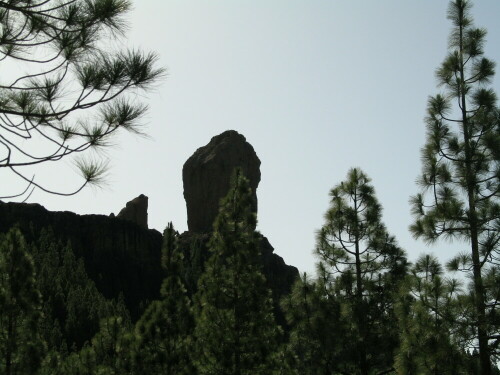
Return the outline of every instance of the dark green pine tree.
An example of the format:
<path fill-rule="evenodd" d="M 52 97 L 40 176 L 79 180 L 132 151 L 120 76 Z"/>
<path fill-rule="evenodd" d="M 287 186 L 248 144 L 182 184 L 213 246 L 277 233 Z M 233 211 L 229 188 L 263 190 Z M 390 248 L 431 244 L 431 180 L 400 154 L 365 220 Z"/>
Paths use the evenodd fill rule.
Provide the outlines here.
<path fill-rule="evenodd" d="M 481 364 L 481 375 L 491 375 L 492 352 L 489 344 L 498 333 L 493 330 L 488 318 L 499 305 L 487 299 L 488 292 L 483 279 L 492 263 L 497 263 L 500 252 L 500 118 L 495 91 L 487 87 L 494 75 L 494 63 L 483 56 L 483 49 L 486 33 L 484 29 L 475 28 L 470 14 L 471 2 L 467 0 L 454 0 L 449 3 L 448 17 L 453 25 L 449 40 L 449 53 L 436 73 L 439 85 L 444 88 L 444 92 L 429 99 L 427 111 L 427 141 L 422 151 L 423 171 L 420 181 L 422 193 L 412 197 L 413 213 L 417 219 L 410 229 L 414 236 L 432 242 L 442 237 L 468 242 L 468 251 L 451 263 L 454 268 L 466 270 L 473 282 L 473 303 L 476 317 L 470 321 L 476 334 Z"/>
<path fill-rule="evenodd" d="M 459 321 L 464 307 L 461 301 L 461 285 L 459 281 L 444 277 L 442 268 L 436 258 L 430 255 L 422 255 L 413 266 L 402 287 L 396 310 L 400 328 L 401 344 L 396 350 L 395 367 L 398 374 L 411 375 L 426 374 L 457 375 L 476 374 L 470 368 L 474 366 L 464 353 L 467 348 L 466 342 L 461 341 L 460 325 Z"/>
<path fill-rule="evenodd" d="M 291 363 L 298 375 L 329 375 L 341 370 L 343 337 L 345 328 L 340 318 L 340 303 L 325 291 L 322 280 L 310 281 L 305 273 L 301 278 L 296 281 L 290 294 L 284 297 L 281 302 L 290 330 L 287 348 L 287 354 L 292 356 Z"/>
<path fill-rule="evenodd" d="M 130 333 L 132 329 L 129 322 L 120 317 L 112 317 L 101 320 L 100 324 L 100 331 L 78 352 L 73 352 L 67 357 L 52 364 L 52 368 L 47 367 L 42 374 L 61 375 L 118 375 L 135 374 L 132 369 L 131 354 L 134 349 L 135 341 L 133 335 Z"/>
<path fill-rule="evenodd" d="M 41 296 L 37 288 L 35 277 L 35 270 L 32 258 L 27 251 L 26 243 L 20 231 L 16 227 L 0 237 L 0 373 L 7 375 L 27 375 L 37 373 L 45 352 L 45 345 L 39 332 L 39 324 L 41 317 Z"/>
<path fill-rule="evenodd" d="M 141 369 L 139 373 L 189 375 L 195 375 L 196 371 L 190 358 L 191 342 L 191 337 L 194 326 L 190 303 L 184 284 L 181 279 L 182 271 L 182 255 L 177 248 L 178 234 L 170 222 L 164 232 L 164 236 L 162 252 L 162 262 L 167 275 L 161 287 L 161 300 L 152 302 L 136 325 L 137 345 L 137 350 L 134 356 L 134 365 L 136 369 Z"/>
<path fill-rule="evenodd" d="M 50 350 L 64 350 L 81 349 L 84 343 L 90 340 L 99 330 L 99 325 L 102 320 L 114 316 L 120 316 L 128 321 L 129 315 L 123 301 L 107 300 L 97 289 L 96 285 L 88 276 L 82 259 L 77 259 L 69 243 L 65 245 L 57 239 L 52 229 L 42 229 L 39 239 L 30 245 L 30 251 L 34 259 L 37 277 L 37 283 L 42 296 L 42 311 L 44 315 L 42 322 L 42 333 Z"/>
<path fill-rule="evenodd" d="M 330 193 L 331 205 L 325 216 L 325 225 L 318 231 L 316 251 L 320 258 L 319 273 L 326 286 L 325 292 L 335 294 L 328 298 L 337 298 L 342 305 L 342 318 L 349 328 L 344 338 L 343 354 L 344 372 L 365 375 L 387 371 L 392 368 L 392 352 L 397 344 L 397 332 L 391 319 L 393 315 L 392 290 L 404 273 L 406 262 L 404 252 L 396 245 L 393 237 L 388 234 L 381 220 L 381 207 L 377 200 L 369 178 L 360 169 L 354 168 L 349 171 L 346 180 L 333 188 Z"/>
<path fill-rule="evenodd" d="M 279 373 L 276 354 L 279 335 L 279 329 L 275 322 L 270 291 L 266 287 L 265 279 L 263 275 L 256 231 L 256 216 L 252 209 L 252 197 L 248 181 L 243 175 L 240 169 L 235 169 L 228 194 L 221 202 L 219 214 L 214 223 L 214 231 L 209 244 L 211 255 L 206 265 L 205 271 L 199 280 L 198 289 L 195 300 L 197 304 L 195 317 L 196 365 L 200 374 L 207 375 L 267 375 Z"/>

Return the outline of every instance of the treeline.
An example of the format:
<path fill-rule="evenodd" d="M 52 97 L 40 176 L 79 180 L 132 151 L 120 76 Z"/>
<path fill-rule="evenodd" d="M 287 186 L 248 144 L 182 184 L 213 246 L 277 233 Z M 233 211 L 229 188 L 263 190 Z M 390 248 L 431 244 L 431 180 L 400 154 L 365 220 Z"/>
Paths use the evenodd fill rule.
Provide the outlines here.
<path fill-rule="evenodd" d="M 255 215 L 252 211 L 251 192 L 246 178 L 236 169 L 229 193 L 222 202 L 209 245 L 210 256 L 198 281 L 197 293 L 189 295 L 185 286 L 186 274 L 176 232 L 171 224 L 165 229 L 161 263 L 167 274 L 161 288 L 161 299 L 151 303 L 136 323 L 132 322 L 122 301 L 105 300 L 87 276 L 82 261 L 76 259 L 70 247 L 58 242 L 48 229 L 35 244 L 26 244 L 19 230 L 14 228 L 0 238 L 0 370 L 6 374 L 233 374 L 481 374 L 477 343 L 477 323 L 471 287 L 447 276 L 434 256 L 424 255 L 411 265 L 381 221 L 381 210 L 368 177 L 358 169 L 352 169 L 345 180 L 331 190 L 332 203 L 317 239 L 318 275 L 314 280 L 304 275 L 296 282 L 290 295 L 280 302 L 288 324 L 281 328 L 276 322 L 271 294 L 266 285 L 262 270 Z M 500 295 L 500 282 L 486 278 L 491 295 Z M 496 342 L 491 341 L 491 359 L 496 360 L 498 354 Z M 492 328 L 497 322 L 494 309 L 489 316 Z"/>

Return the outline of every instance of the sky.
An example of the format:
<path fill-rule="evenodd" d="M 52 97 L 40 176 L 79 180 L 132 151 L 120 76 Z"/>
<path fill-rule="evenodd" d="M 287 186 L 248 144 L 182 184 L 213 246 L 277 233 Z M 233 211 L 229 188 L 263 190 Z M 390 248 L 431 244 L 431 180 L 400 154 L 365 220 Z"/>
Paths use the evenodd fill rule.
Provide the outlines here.
<path fill-rule="evenodd" d="M 89 188 L 72 197 L 51 196 L 36 190 L 29 199 L 55 211 L 71 211 L 81 214 L 116 214 L 130 200 L 142 193 L 149 197 L 149 227 L 162 231 L 170 220 L 180 232 L 188 229 L 182 182 L 182 166 L 194 151 L 225 130 L 233 129 L 244 135 L 261 160 L 261 182 L 258 189 L 258 229 L 268 238 L 276 253 L 303 272 L 314 273 L 316 260 L 314 255 L 315 233 L 324 223 L 323 216 L 329 205 L 328 190 L 345 179 L 349 168 L 359 167 L 369 175 L 383 209 L 383 221 L 413 261 L 420 253 L 432 251 L 444 262 L 465 245 L 440 242 L 430 247 L 410 235 L 408 228 L 412 221 L 408 199 L 419 191 L 415 181 L 421 171 L 420 150 L 425 141 L 424 121 L 427 99 L 438 92 L 434 72 L 446 55 L 450 23 L 446 18 L 447 1 L 388 0 L 372 1 L 242 0 L 238 1 L 136 0 L 127 20 L 129 28 L 125 38 L 115 42 L 117 46 L 156 52 L 167 74 L 152 90 L 141 97 L 151 107 L 144 120 L 148 138 L 126 134 L 117 138 L 113 147 L 100 156 L 110 160 L 110 173 L 104 186 L 98 189 Z M 488 32 L 484 55 L 500 63 L 500 2 L 496 0 L 477 0 L 472 10 L 476 26 L 486 28 Z M 57 187 L 77 186 L 80 180 L 67 161 L 60 166 L 51 166 L 46 175 Z M 492 82 L 496 93 L 500 92 L 499 77 Z"/>

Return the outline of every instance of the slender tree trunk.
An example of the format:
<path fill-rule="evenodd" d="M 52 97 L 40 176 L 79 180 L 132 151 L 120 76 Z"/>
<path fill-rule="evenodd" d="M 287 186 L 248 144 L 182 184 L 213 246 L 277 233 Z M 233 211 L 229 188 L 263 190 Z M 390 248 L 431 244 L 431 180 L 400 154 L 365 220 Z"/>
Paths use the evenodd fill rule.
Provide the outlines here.
<path fill-rule="evenodd" d="M 475 206 L 474 187 L 468 183 L 468 192 L 469 214 L 471 244 L 473 268 L 474 294 L 474 300 L 477 317 L 478 338 L 481 373 L 483 375 L 491 375 L 491 366 L 488 341 L 485 300 L 485 291 L 483 283 L 481 270 L 482 268 L 479 251 L 477 215 Z M 466 172 L 469 176 L 470 166 L 468 164 Z"/>
<path fill-rule="evenodd" d="M 463 44 L 463 26 L 460 26 L 460 76 L 461 82 L 460 95 L 463 131 L 465 150 L 465 169 L 469 212 L 468 215 L 468 220 L 470 228 L 471 252 L 473 265 L 473 278 L 475 295 L 474 300 L 477 318 L 478 337 L 481 372 L 482 375 L 491 375 L 491 367 L 488 343 L 486 318 L 485 293 L 481 271 L 482 266 L 479 252 L 478 237 L 478 227 L 476 207 L 475 204 L 476 200 L 475 193 L 476 181 L 473 171 L 473 155 L 470 144 L 471 137 L 467 114 L 467 106 L 465 86 L 465 71 Z M 463 20 L 463 13 L 459 16 Z"/>
<path fill-rule="evenodd" d="M 471 241 L 472 249 L 473 271 L 474 285 L 475 295 L 474 300 L 476 309 L 478 330 L 479 351 L 481 368 L 481 375 L 491 375 L 491 367 L 488 343 L 486 313 L 484 297 L 485 295 L 481 272 L 481 266 L 478 245 L 477 228 L 472 229 L 472 224 L 473 220 L 471 220 Z M 471 207 L 471 219 L 476 214 L 472 215 L 472 208 Z"/>
<path fill-rule="evenodd" d="M 356 297 L 356 311 L 358 327 L 361 338 L 359 345 L 360 367 L 360 375 L 368 375 L 368 368 L 366 351 L 367 333 L 365 321 L 363 314 L 363 294 L 362 275 L 360 254 L 359 241 L 359 235 L 358 220 L 356 220 L 355 235 L 355 250 L 356 284 L 357 288 Z M 357 213 L 358 207 L 357 196 L 355 193 L 354 202 L 354 208 Z"/>
<path fill-rule="evenodd" d="M 368 375 L 368 368 L 366 356 L 366 327 L 365 320 L 363 316 L 363 301 L 362 278 L 361 265 L 359 253 L 359 244 L 356 240 L 356 281 L 357 285 L 356 302 L 356 311 L 358 327 L 360 331 L 361 341 L 359 346 L 360 364 L 360 371 L 361 375 Z"/>

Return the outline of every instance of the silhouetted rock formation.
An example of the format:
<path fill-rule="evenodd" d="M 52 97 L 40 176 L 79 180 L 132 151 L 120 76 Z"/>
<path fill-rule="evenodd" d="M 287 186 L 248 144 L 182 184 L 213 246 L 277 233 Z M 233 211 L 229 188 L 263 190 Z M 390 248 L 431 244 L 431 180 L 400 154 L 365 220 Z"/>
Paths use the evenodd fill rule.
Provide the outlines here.
<path fill-rule="evenodd" d="M 157 230 L 147 230 L 147 219 L 148 197 L 141 195 L 128 203 L 118 215 L 80 215 L 70 212 L 52 212 L 37 204 L 15 203 L 0 203 L 0 233 L 7 232 L 13 225 L 19 225 L 28 242 L 37 241 L 43 228 L 51 228 L 56 238 L 64 244 L 70 243 L 76 256 L 83 259 L 86 271 L 101 293 L 107 298 L 117 298 L 122 295 L 133 319 L 137 319 L 148 302 L 159 298 L 161 283 L 166 273 L 161 267 L 162 235 Z M 195 292 L 198 279 L 204 269 L 204 264 L 210 255 L 208 245 L 213 222 L 218 213 L 220 199 L 227 194 L 231 175 L 235 167 L 241 167 L 250 182 L 254 194 L 255 212 L 257 208 L 256 190 L 260 180 L 260 161 L 253 148 L 243 136 L 234 131 L 227 131 L 213 138 L 208 145 L 197 150 L 185 164 L 183 170 L 184 190 L 188 211 L 188 223 L 190 230 L 180 235 L 179 246 L 184 255 L 184 277 L 189 294 Z M 280 299 L 289 292 L 299 272 L 295 267 L 286 265 L 282 258 L 276 254 L 266 237 L 261 236 L 260 247 L 264 273 L 273 295 L 276 314 L 280 323 L 285 324 L 279 305 Z"/>
<path fill-rule="evenodd" d="M 121 210 L 117 216 L 119 218 L 130 221 L 146 229 L 148 228 L 148 197 L 142 194 L 127 203 L 125 207 Z"/>
<path fill-rule="evenodd" d="M 257 213 L 257 205 L 256 190 L 260 181 L 260 161 L 253 148 L 246 140 L 244 136 L 233 130 L 229 130 L 212 138 L 208 144 L 200 148 L 184 163 L 183 170 L 184 196 L 186 202 L 189 231 L 200 233 L 212 231 L 212 225 L 218 213 L 220 199 L 226 195 L 229 189 L 230 178 L 235 167 L 241 167 L 252 188 L 255 208 Z"/>
<path fill-rule="evenodd" d="M 247 142 L 244 136 L 233 130 L 229 130 L 217 136 L 213 137 L 207 145 L 198 149 L 185 163 L 183 169 L 184 195 L 186 201 L 188 217 L 188 231 L 181 234 L 179 244 L 184 256 L 184 267 L 186 271 L 186 287 L 191 294 L 197 290 L 197 282 L 204 269 L 204 262 L 209 258 L 208 244 L 213 223 L 218 214 L 220 201 L 229 191 L 230 178 L 235 168 L 240 167 L 245 175 L 249 180 L 253 193 L 254 208 L 257 213 L 257 201 L 256 190 L 261 178 L 260 169 L 260 161 L 252 146 Z M 284 325 L 285 321 L 278 303 L 284 295 L 289 293 L 294 282 L 298 276 L 297 268 L 287 265 L 282 258 L 274 253 L 274 249 L 265 236 L 261 235 L 260 248 L 264 273 L 268 286 L 272 291 L 276 315 L 280 324 Z"/>
<path fill-rule="evenodd" d="M 7 232 L 12 226 L 16 225 L 20 227 L 28 242 L 39 239 L 41 229 L 51 227 L 57 239 L 64 244 L 70 243 L 76 256 L 83 259 L 88 276 L 95 282 L 98 289 L 106 298 L 118 298 L 122 293 L 126 305 L 129 309 L 133 318 L 137 318 L 141 308 L 146 302 L 159 298 L 159 293 L 161 282 L 165 275 L 161 265 L 161 254 L 162 234 L 155 230 L 148 230 L 134 223 L 102 215 L 80 215 L 70 212 L 52 212 L 37 204 L 15 203 L 6 203 L 0 202 L 0 233 Z"/>

